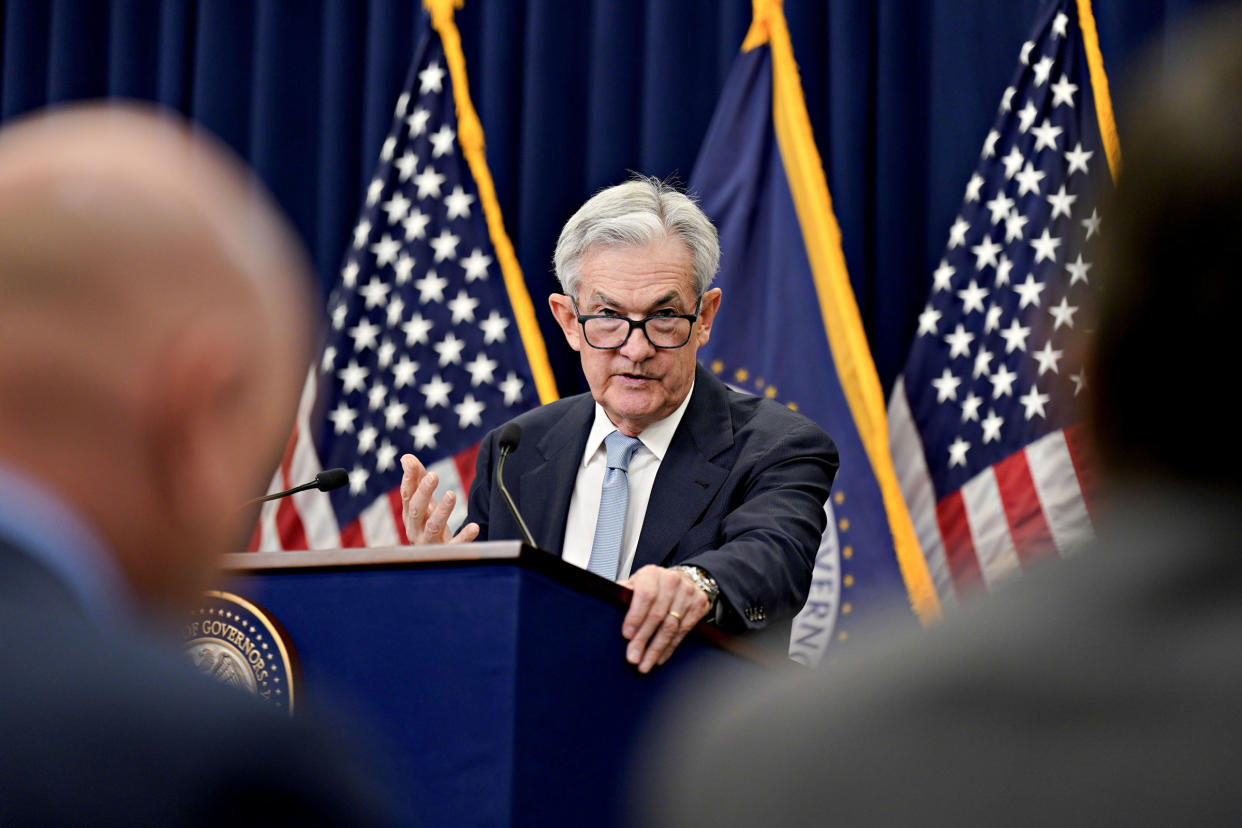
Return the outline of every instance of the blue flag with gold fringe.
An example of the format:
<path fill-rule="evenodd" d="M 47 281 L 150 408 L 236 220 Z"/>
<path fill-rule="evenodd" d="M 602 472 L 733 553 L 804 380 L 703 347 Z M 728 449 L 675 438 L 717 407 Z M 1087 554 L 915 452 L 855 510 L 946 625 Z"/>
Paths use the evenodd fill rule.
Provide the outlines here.
<path fill-rule="evenodd" d="M 776 399 L 820 424 L 836 441 L 842 463 L 826 510 L 830 517 L 817 560 L 809 601 L 794 623 L 789 655 L 804 664 L 817 665 L 831 644 L 834 652 L 895 616 L 931 622 L 940 612 L 893 470 L 889 453 L 884 401 L 848 277 L 820 157 L 815 146 L 780 2 L 756 2 L 754 21 L 728 79 L 691 178 L 691 188 L 719 229 L 723 254 L 719 282 L 724 297 L 716 321 L 718 333 L 703 350 L 702 359 L 717 375 L 737 388 Z"/>

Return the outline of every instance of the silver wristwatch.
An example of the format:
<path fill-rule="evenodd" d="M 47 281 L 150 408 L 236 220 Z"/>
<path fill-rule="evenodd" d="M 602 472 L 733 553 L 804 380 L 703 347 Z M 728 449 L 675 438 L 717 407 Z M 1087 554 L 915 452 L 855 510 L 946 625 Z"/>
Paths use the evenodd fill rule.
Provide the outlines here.
<path fill-rule="evenodd" d="M 710 612 L 715 606 L 720 593 L 719 587 L 716 581 L 702 569 L 693 565 L 678 565 L 671 568 L 686 573 L 696 585 L 706 594 L 709 604 L 708 611 Z"/>

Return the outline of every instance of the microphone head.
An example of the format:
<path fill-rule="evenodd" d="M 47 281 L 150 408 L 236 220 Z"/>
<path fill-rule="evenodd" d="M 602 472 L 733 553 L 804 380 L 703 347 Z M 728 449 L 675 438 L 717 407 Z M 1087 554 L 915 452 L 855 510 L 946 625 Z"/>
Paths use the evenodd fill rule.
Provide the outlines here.
<path fill-rule="evenodd" d="M 501 428 L 498 438 L 498 444 L 501 450 L 507 454 L 513 452 L 518 447 L 521 437 L 521 429 L 519 425 L 514 422 L 510 421 Z"/>
<path fill-rule="evenodd" d="M 348 482 L 348 472 L 343 468 L 336 468 L 322 471 L 315 476 L 315 485 L 318 490 L 326 492 L 334 490 L 345 486 Z"/>

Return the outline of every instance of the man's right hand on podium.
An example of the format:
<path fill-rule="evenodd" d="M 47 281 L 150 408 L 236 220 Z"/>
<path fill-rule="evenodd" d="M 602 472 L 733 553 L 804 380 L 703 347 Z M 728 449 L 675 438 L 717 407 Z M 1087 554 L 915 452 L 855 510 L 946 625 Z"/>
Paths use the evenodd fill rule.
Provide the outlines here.
<path fill-rule="evenodd" d="M 437 504 L 434 495 L 438 482 L 437 475 L 428 471 L 414 455 L 406 454 L 401 457 L 403 473 L 400 489 L 403 522 L 408 540 L 412 545 L 471 542 L 479 535 L 479 526 L 472 522 L 463 526 L 455 536 L 450 536 L 448 521 L 457 497 L 455 492 L 447 491 Z"/>

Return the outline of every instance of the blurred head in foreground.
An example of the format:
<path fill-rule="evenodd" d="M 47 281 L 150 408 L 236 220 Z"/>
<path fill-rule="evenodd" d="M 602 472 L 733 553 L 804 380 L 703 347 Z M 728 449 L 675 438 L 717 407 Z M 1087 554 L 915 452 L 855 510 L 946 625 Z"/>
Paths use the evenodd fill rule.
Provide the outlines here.
<path fill-rule="evenodd" d="M 217 553 L 239 549 L 247 517 L 237 507 L 247 492 L 262 490 L 290 424 L 300 376 L 308 356 L 310 308 L 303 255 L 271 202 L 218 144 L 170 117 L 132 106 L 76 106 L 20 120 L 0 131 L 0 463 L 51 490 L 91 525 L 114 558 L 133 601 L 146 609 L 180 603 L 204 586 Z"/>

